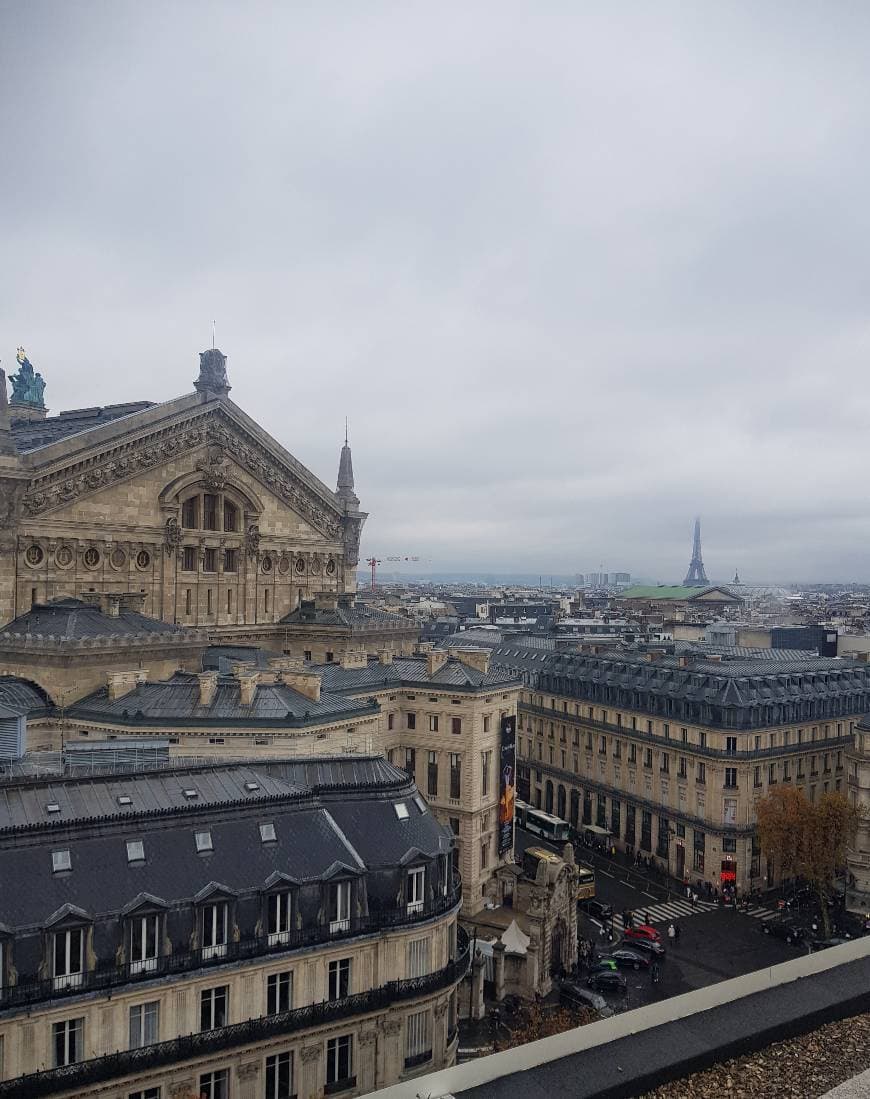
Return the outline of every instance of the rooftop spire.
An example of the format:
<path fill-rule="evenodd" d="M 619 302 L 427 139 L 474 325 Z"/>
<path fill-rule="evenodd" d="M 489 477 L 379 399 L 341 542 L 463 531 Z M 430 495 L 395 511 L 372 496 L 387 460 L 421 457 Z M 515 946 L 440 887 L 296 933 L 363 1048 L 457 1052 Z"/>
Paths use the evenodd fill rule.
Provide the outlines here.
<path fill-rule="evenodd" d="M 351 450 L 348 441 L 347 418 L 345 424 L 345 440 L 341 451 L 337 482 L 337 494 L 339 498 L 355 507 L 360 503 L 354 492 L 354 479 Z"/>

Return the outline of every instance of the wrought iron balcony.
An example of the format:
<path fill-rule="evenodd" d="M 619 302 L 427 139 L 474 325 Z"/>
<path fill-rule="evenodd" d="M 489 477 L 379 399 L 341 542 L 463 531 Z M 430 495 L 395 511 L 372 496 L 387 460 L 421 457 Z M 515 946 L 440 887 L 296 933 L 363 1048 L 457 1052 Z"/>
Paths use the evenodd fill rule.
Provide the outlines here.
<path fill-rule="evenodd" d="M 419 923 L 450 911 L 462 901 L 461 877 L 454 873 L 448 892 L 422 904 L 419 910 L 412 911 L 405 905 L 342 921 L 346 926 L 332 930 L 328 923 L 282 933 L 280 942 L 270 941 L 270 935 L 226 942 L 224 952 L 214 953 L 212 948 L 176 952 L 153 959 L 154 965 L 149 968 L 136 961 L 122 965 L 103 965 L 83 974 L 79 983 L 61 983 L 56 979 L 24 980 L 0 989 L 0 1019 L 4 1008 L 25 1006 L 143 982 L 170 975 L 208 969 L 234 962 L 263 957 L 279 957 L 291 951 Z"/>
<path fill-rule="evenodd" d="M 470 948 L 468 936 L 461 928 L 457 928 L 457 956 L 442 970 L 422 977 L 390 982 L 377 988 L 341 999 L 313 1004 L 278 1014 L 256 1018 L 225 1027 L 188 1035 L 132 1050 L 122 1051 L 63 1067 L 0 1082 L 0 1099 L 38 1099 L 65 1091 L 81 1092 L 86 1088 L 128 1075 L 181 1064 L 189 1059 L 234 1049 L 275 1036 L 290 1034 L 355 1016 L 384 1010 L 395 1004 L 439 991 L 460 982 L 469 970 Z"/>

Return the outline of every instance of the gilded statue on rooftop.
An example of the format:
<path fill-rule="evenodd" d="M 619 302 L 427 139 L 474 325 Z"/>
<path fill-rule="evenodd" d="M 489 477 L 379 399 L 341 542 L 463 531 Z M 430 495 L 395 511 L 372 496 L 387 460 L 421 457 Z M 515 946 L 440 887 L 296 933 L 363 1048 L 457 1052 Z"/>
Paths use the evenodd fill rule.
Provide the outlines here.
<path fill-rule="evenodd" d="M 12 404 L 24 404 L 44 409 L 44 395 L 45 382 L 40 373 L 35 372 L 23 348 L 19 347 L 16 356 L 20 368 L 18 373 L 10 375 L 13 392 L 12 397 Z"/>

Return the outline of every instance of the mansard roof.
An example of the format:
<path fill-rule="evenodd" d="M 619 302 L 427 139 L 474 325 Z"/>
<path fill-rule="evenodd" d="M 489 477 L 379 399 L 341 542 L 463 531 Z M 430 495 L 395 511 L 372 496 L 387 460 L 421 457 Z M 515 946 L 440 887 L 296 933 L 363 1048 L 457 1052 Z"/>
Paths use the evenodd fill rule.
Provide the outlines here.
<path fill-rule="evenodd" d="M 251 704 L 242 704 L 240 682 L 236 676 L 219 676 L 212 700 L 204 706 L 200 700 L 200 685 L 196 674 L 178 672 L 168 680 L 141 683 L 131 691 L 114 699 L 109 697 L 107 688 L 103 688 L 75 703 L 68 711 L 70 716 L 81 720 L 100 719 L 127 724 L 208 726 L 227 724 L 276 727 L 320 724 L 349 717 L 370 715 L 377 710 L 377 705 L 366 700 L 354 700 L 324 691 L 317 702 L 284 683 L 258 683 Z"/>
<path fill-rule="evenodd" d="M 65 411 L 56 416 L 38 420 L 25 419 L 12 421 L 11 430 L 17 448 L 20 453 L 36 450 L 71 436 L 135 414 L 154 406 L 152 401 L 135 401 L 117 404 Z"/>
<path fill-rule="evenodd" d="M 316 665 L 316 671 L 321 675 L 324 688 L 334 692 L 352 693 L 365 689 L 375 690 L 390 687 L 431 688 L 494 690 L 517 686 L 520 678 L 514 670 L 491 665 L 486 673 L 452 656 L 438 669 L 430 675 L 426 657 L 393 658 L 392 663 L 384 664 L 377 658 L 369 658 L 365 667 L 346 668 L 338 664 Z"/>
<path fill-rule="evenodd" d="M 63 641 L 103 638 L 112 639 L 137 637 L 145 635 L 173 635 L 181 639 L 196 636 L 195 631 L 160 620 L 151 618 L 121 605 L 116 615 L 105 613 L 98 604 L 71 597 L 64 597 L 41 604 L 37 602 L 26 612 L 8 623 L 0 632 L 0 648 L 6 642 L 37 639 Z"/>
<path fill-rule="evenodd" d="M 145 891 L 171 905 L 191 902 L 214 882 L 233 895 L 264 890 L 277 873 L 301 883 L 324 881 L 337 864 L 361 872 L 399 867 L 408 848 L 416 848 L 429 859 L 450 851 L 451 833 L 433 817 L 406 775 L 380 758 L 367 756 L 212 765 L 115 776 L 9 782 L 2 786 L 5 817 L 0 822 L 0 880 L 18 882 L 22 887 L 0 893 L 0 919 L 12 929 L 37 926 L 66 904 L 87 912 L 120 913 Z M 52 874 L 52 850 L 70 851 L 71 870 L 62 874 Z M 142 841 L 145 863 L 129 864 L 125 841 Z M 197 852 L 194 831 L 209 830 L 212 845 L 207 856 Z M 46 820 L 44 804 L 52 800 L 74 810 Z M 186 788 L 197 788 L 200 798 L 178 805 L 178 794 Z M 272 823 L 276 840 L 262 842 L 259 824 Z M 405 801 L 408 817 L 400 818 L 394 807 L 397 801 Z M 120 809 L 116 801 L 123 790 L 133 805 Z M 8 805 L 18 808 L 14 822 L 9 822 Z"/>
<path fill-rule="evenodd" d="M 291 625 L 335 627 L 353 630 L 389 629 L 414 631 L 418 628 L 412 619 L 347 599 L 338 598 L 335 606 L 324 607 L 316 605 L 315 601 L 303 600 L 300 605 L 281 619 L 281 625 Z"/>

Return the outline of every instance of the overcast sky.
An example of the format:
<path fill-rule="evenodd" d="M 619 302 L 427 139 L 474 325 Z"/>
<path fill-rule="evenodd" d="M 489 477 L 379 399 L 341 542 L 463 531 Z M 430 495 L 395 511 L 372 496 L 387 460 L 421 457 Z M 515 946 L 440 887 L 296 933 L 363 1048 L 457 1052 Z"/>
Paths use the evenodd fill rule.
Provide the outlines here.
<path fill-rule="evenodd" d="M 190 390 L 215 317 L 236 401 L 332 486 L 347 414 L 359 494 L 369 515 L 363 554 L 419 555 L 434 569 L 573 573 L 603 566 L 679 582 L 688 564 L 693 516 L 702 514 L 706 566 L 711 579 L 870 579 L 870 492 L 867 487 L 870 332 L 870 7 L 865 3 L 340 3 L 0 1 L 0 360 L 9 372 L 20 343 L 45 377 L 51 410 L 138 399 L 164 400 Z"/>

